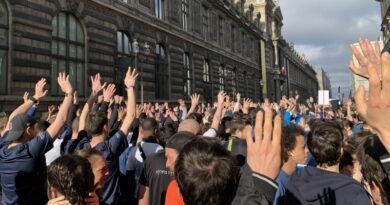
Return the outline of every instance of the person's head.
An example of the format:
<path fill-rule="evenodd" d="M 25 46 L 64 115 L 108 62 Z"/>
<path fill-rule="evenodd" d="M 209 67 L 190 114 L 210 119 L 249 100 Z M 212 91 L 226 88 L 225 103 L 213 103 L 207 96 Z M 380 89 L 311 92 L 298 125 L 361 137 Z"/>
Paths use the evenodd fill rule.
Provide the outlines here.
<path fill-rule="evenodd" d="M 235 136 L 241 138 L 243 135 L 243 131 L 245 127 L 246 123 L 245 122 L 242 118 L 237 118 L 235 119 L 234 119 L 229 122 L 230 132 L 232 136 Z"/>
<path fill-rule="evenodd" d="M 192 119 L 187 119 L 183 121 L 179 124 L 178 132 L 185 131 L 193 133 L 195 135 L 199 134 L 199 133 L 201 130 L 201 128 L 199 124 L 196 120 Z"/>
<path fill-rule="evenodd" d="M 192 140 L 183 148 L 178 157 L 175 167 L 175 177 L 186 205 L 205 204 L 221 205 L 226 204 L 230 204 L 235 194 L 236 182 L 236 177 L 238 172 L 238 168 L 235 163 L 234 159 L 224 147 L 215 139 L 199 137 Z"/>
<path fill-rule="evenodd" d="M 343 150 L 343 136 L 342 129 L 337 125 L 333 123 L 329 122 L 323 122 L 318 124 L 317 124 L 309 135 L 307 141 L 308 147 L 316 162 L 319 166 L 324 167 L 334 166 L 339 164 L 340 160 Z"/>
<path fill-rule="evenodd" d="M 146 137 L 152 137 L 150 136 L 156 137 L 156 136 L 158 129 L 158 125 L 157 121 L 153 118 L 146 118 L 146 119 L 142 121 L 140 132 L 141 132 L 141 136 Z"/>
<path fill-rule="evenodd" d="M 203 117 L 202 114 L 194 112 L 190 113 L 187 117 L 186 115 L 186 119 L 192 119 L 196 120 L 199 124 L 202 124 L 203 121 L 202 120 Z"/>
<path fill-rule="evenodd" d="M 92 172 L 91 166 L 88 160 L 82 157 L 75 155 L 65 155 L 58 158 L 50 164 L 47 171 L 48 193 L 50 199 L 59 197 L 60 196 L 64 196 L 71 204 L 76 205 L 83 205 L 85 204 L 84 200 L 89 196 L 89 193 L 93 192 L 93 186 L 94 176 Z"/>
<path fill-rule="evenodd" d="M 166 167 L 172 171 L 174 170 L 175 163 L 178 155 L 179 153 L 183 148 L 194 136 L 193 134 L 189 132 L 182 131 L 173 135 L 167 140 L 165 150 L 165 155 L 167 159 L 166 163 Z"/>
<path fill-rule="evenodd" d="M 42 132 L 46 131 L 46 130 L 50 125 L 51 124 L 47 121 L 45 120 L 41 120 L 37 122 L 37 126 L 38 132 Z"/>
<path fill-rule="evenodd" d="M 368 132 L 364 132 L 357 136 L 362 138 L 356 148 L 356 155 L 361 164 L 361 168 L 364 178 L 368 183 L 372 191 L 373 199 L 376 205 L 380 203 L 385 204 L 389 204 L 390 200 L 390 183 L 385 171 L 381 163 L 381 157 L 387 155 L 387 151 L 383 145 L 380 141 L 378 137 Z"/>
<path fill-rule="evenodd" d="M 170 137 L 176 133 L 176 129 L 174 125 L 171 123 L 167 123 L 159 129 L 159 131 L 157 139 L 158 143 L 162 146 L 165 147 L 167 141 Z"/>
<path fill-rule="evenodd" d="M 105 177 L 108 176 L 109 171 L 108 170 L 107 164 L 105 159 L 103 153 L 95 149 L 84 149 L 78 151 L 77 154 L 78 155 L 86 159 L 90 162 L 92 170 L 94 177 L 94 186 L 95 190 L 98 190 L 103 188 Z"/>
<path fill-rule="evenodd" d="M 304 133 L 303 129 L 295 125 L 289 125 L 291 126 L 287 126 L 283 127 L 282 132 L 282 139 L 283 157 L 283 161 L 286 162 L 290 162 L 296 164 L 302 164 L 306 163 L 308 150 L 305 144 L 305 140 Z"/>
<path fill-rule="evenodd" d="M 85 127 L 87 132 L 89 132 L 92 136 L 101 135 L 103 134 L 107 136 L 108 134 L 108 122 L 107 115 L 105 112 L 99 111 L 95 111 L 97 112 L 93 112 L 89 113 L 86 119 L 86 123 Z"/>
<path fill-rule="evenodd" d="M 9 141 L 15 141 L 26 142 L 38 135 L 39 131 L 37 127 L 38 127 L 35 119 L 32 117 L 26 114 L 20 114 L 11 119 L 9 126 L 9 130 L 6 136 L 6 140 Z"/>

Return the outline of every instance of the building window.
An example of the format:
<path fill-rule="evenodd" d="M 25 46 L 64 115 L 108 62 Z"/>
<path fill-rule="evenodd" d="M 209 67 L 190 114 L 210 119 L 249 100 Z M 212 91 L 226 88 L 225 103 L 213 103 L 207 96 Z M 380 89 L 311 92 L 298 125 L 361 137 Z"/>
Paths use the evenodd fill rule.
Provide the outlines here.
<path fill-rule="evenodd" d="M 184 89 L 184 93 L 186 98 L 189 99 L 191 95 L 192 91 L 192 71 L 190 61 L 190 57 L 188 53 L 184 53 L 183 56 L 183 73 Z"/>
<path fill-rule="evenodd" d="M 231 41 L 231 47 L 232 51 L 235 51 L 235 26 L 233 25 L 231 25 L 231 38 L 230 43 Z"/>
<path fill-rule="evenodd" d="M 219 38 L 218 36 L 219 45 L 223 47 L 224 45 L 224 19 L 220 16 L 219 15 L 218 24 L 218 30 Z"/>
<path fill-rule="evenodd" d="M 7 90 L 7 77 L 8 51 L 8 45 L 9 17 L 8 10 L 6 5 L 4 1 L 0 1 L 0 53 L 0 94 L 6 94 Z"/>
<path fill-rule="evenodd" d="M 246 36 L 244 32 L 242 32 L 241 35 L 241 42 L 242 40 L 241 45 L 242 55 L 245 56 L 246 56 L 247 51 L 246 50 L 246 45 L 245 47 L 246 43 Z"/>
<path fill-rule="evenodd" d="M 202 36 L 204 40 L 208 40 L 209 24 L 208 8 L 204 6 L 201 8 L 203 8 L 202 17 Z"/>
<path fill-rule="evenodd" d="M 184 31 L 188 31 L 189 14 L 189 0 L 182 0 L 182 27 Z"/>
<path fill-rule="evenodd" d="M 156 79 L 155 84 L 156 82 L 155 89 L 156 95 L 155 95 L 157 99 L 168 99 L 169 97 L 169 82 L 168 65 L 164 46 L 160 44 L 156 44 L 156 58 L 155 73 Z"/>
<path fill-rule="evenodd" d="M 225 90 L 225 85 L 226 69 L 225 67 L 222 63 L 219 67 L 219 89 L 220 91 Z"/>
<path fill-rule="evenodd" d="M 117 55 L 115 73 L 115 82 L 117 86 L 117 89 L 118 93 L 124 95 L 125 91 L 124 88 L 124 84 L 123 80 L 128 67 L 134 65 L 134 58 L 132 54 L 132 41 L 130 37 L 125 33 L 121 31 L 117 31 Z"/>
<path fill-rule="evenodd" d="M 208 60 L 204 58 L 203 61 L 203 81 L 205 82 L 209 82 L 207 83 L 211 82 L 210 69 L 210 65 Z"/>
<path fill-rule="evenodd" d="M 235 68 L 233 68 L 231 74 L 230 78 L 231 76 L 232 87 L 232 94 L 234 98 L 237 92 L 237 69 Z"/>
<path fill-rule="evenodd" d="M 160 19 L 163 19 L 164 17 L 164 5 L 165 1 L 163 0 L 154 0 L 155 6 L 155 16 Z"/>
<path fill-rule="evenodd" d="M 73 86 L 77 91 L 79 95 L 83 96 L 85 93 L 85 73 L 85 58 L 84 53 L 85 45 L 84 41 L 85 35 L 81 24 L 75 17 L 68 13 L 62 12 L 53 18 L 52 25 L 53 29 L 52 32 L 51 55 L 52 53 L 51 68 L 51 93 L 54 95 L 58 95 L 62 93 L 61 89 L 57 86 L 57 77 L 59 72 L 65 72 L 69 74 Z"/>

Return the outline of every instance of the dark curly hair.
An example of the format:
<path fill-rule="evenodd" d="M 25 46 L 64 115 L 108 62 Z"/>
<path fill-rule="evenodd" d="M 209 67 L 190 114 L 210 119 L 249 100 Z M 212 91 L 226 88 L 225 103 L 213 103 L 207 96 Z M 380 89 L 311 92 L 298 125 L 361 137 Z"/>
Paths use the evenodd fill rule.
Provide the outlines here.
<path fill-rule="evenodd" d="M 51 165 L 48 167 L 47 176 L 49 191 L 51 187 L 54 188 L 59 192 L 64 195 L 69 202 L 74 205 L 84 205 L 84 199 L 88 197 L 89 193 L 93 191 L 94 176 L 92 171 L 91 166 L 88 160 L 80 156 L 74 155 L 64 155 L 53 161 Z"/>
<path fill-rule="evenodd" d="M 282 132 L 282 143 L 283 157 L 283 161 L 286 162 L 288 161 L 289 157 L 289 153 L 293 151 L 295 149 L 296 143 L 296 137 L 300 136 L 304 136 L 304 130 L 300 127 L 296 125 L 291 125 L 283 127 Z"/>

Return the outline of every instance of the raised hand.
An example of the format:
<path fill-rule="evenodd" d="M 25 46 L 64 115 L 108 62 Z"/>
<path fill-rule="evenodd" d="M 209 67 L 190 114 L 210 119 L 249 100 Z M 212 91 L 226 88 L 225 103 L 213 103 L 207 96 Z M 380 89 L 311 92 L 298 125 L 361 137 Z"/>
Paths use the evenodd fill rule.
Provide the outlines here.
<path fill-rule="evenodd" d="M 368 71 L 369 67 L 374 68 L 379 74 L 380 77 L 381 75 L 381 66 L 380 62 L 381 56 L 381 51 L 380 47 L 379 42 L 375 42 L 375 47 L 374 49 L 371 43 L 368 39 L 359 39 L 359 43 L 361 50 L 360 52 L 357 47 L 353 45 L 350 46 L 353 53 L 356 58 L 357 62 L 358 60 L 359 65 L 355 65 L 353 61 L 354 60 L 350 60 L 349 67 L 351 71 L 355 74 L 365 78 L 369 78 L 369 74 Z"/>
<path fill-rule="evenodd" d="M 135 86 L 138 75 L 137 71 L 135 70 L 137 69 L 131 69 L 131 67 L 129 67 L 125 77 L 124 82 L 127 88 L 133 87 Z"/>
<path fill-rule="evenodd" d="M 237 93 L 236 96 L 236 100 L 239 104 L 241 99 L 241 94 L 239 93 Z"/>
<path fill-rule="evenodd" d="M 382 83 L 381 83 L 379 74 L 376 66 L 368 66 L 369 91 L 368 100 L 365 99 L 365 91 L 362 85 L 359 87 L 355 95 L 356 107 L 359 115 L 363 117 L 370 126 L 379 134 L 379 138 L 383 144 L 386 148 L 389 153 L 390 151 L 390 126 L 388 126 L 388 117 L 390 114 L 390 99 L 388 96 L 390 92 L 390 55 L 387 51 L 381 55 L 382 79 Z"/>
<path fill-rule="evenodd" d="M 217 97 L 217 100 L 219 101 L 217 101 L 219 105 L 223 105 L 226 97 L 226 93 L 224 91 L 220 91 Z"/>
<path fill-rule="evenodd" d="M 103 90 L 103 101 L 107 102 L 111 102 L 110 101 L 114 94 L 116 90 L 115 85 L 116 84 L 110 84 L 104 89 Z"/>
<path fill-rule="evenodd" d="M 136 118 L 139 118 L 142 112 L 143 112 L 143 108 L 142 105 L 138 104 L 136 106 Z"/>
<path fill-rule="evenodd" d="M 29 92 L 25 92 L 23 96 L 24 103 L 26 103 L 28 100 L 29 96 Z"/>
<path fill-rule="evenodd" d="M 48 91 L 48 90 L 45 89 L 46 81 L 46 80 L 47 79 L 43 78 L 37 82 L 35 86 L 35 92 L 33 97 L 34 99 L 39 100 L 47 95 Z"/>
<path fill-rule="evenodd" d="M 64 73 L 59 73 L 59 77 L 58 75 L 57 80 L 58 84 L 63 92 L 69 95 L 72 95 L 73 93 L 73 88 L 69 80 L 69 75 L 67 75 Z"/>
<path fill-rule="evenodd" d="M 101 77 L 99 73 L 94 76 L 91 76 L 92 89 L 92 93 L 93 95 L 97 95 L 105 88 L 106 84 L 106 81 L 102 86 L 101 81 Z"/>
<path fill-rule="evenodd" d="M 263 107 L 265 114 L 261 111 L 257 113 L 255 125 L 255 139 L 253 140 L 252 134 L 247 132 L 246 134 L 247 150 L 247 162 L 252 171 L 266 176 L 272 179 L 276 178 L 280 170 L 281 164 L 281 138 L 282 122 L 280 116 L 276 116 L 274 120 L 273 119 L 271 108 L 268 105 Z M 264 126 L 262 125 L 264 120 Z"/>
<path fill-rule="evenodd" d="M 197 106 L 199 103 L 200 95 L 196 93 L 194 93 L 191 97 L 191 108 L 193 106 Z"/>

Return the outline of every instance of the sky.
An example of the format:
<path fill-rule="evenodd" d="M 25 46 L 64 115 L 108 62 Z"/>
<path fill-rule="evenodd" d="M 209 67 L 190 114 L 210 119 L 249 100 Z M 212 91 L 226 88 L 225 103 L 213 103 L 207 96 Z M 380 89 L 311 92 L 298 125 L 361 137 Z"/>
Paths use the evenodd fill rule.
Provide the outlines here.
<path fill-rule="evenodd" d="M 380 5 L 377 1 L 373 0 L 279 0 L 283 18 L 282 35 L 287 42 L 293 42 L 296 50 L 301 53 L 304 53 L 307 58 L 309 63 L 315 68 L 322 68 L 327 72 L 331 82 L 333 98 L 337 92 L 337 87 L 340 86 L 343 94 L 348 97 L 352 82 L 352 75 L 348 68 L 348 64 L 352 54 L 350 50 L 349 45 L 356 42 L 360 37 L 372 40 L 376 40 L 381 36 L 380 27 L 381 22 Z"/>

